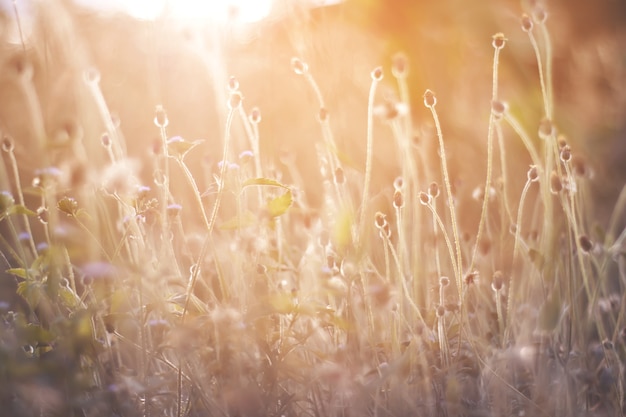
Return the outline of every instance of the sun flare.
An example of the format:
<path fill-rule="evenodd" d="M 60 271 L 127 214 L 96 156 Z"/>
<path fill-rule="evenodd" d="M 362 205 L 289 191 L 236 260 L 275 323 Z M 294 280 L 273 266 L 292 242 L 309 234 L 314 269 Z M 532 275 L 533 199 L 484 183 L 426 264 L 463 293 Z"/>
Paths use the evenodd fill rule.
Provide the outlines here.
<path fill-rule="evenodd" d="M 107 0 L 76 0 L 77 3 L 81 3 L 90 7 L 106 11 L 113 11 L 126 13 L 138 19 L 151 20 L 163 15 L 177 19 L 188 20 L 208 20 L 222 22 L 231 22 L 250 23 L 260 21 L 270 14 L 273 4 L 273 0 L 210 0 L 201 2 L 190 0 Z"/>

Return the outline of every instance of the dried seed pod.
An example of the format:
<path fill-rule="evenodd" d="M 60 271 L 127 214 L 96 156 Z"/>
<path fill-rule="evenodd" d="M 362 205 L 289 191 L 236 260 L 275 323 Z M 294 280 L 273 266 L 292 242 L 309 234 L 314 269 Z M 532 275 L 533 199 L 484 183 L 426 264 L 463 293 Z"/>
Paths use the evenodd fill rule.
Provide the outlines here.
<path fill-rule="evenodd" d="M 261 120 L 261 113 L 259 108 L 258 107 L 254 107 L 251 111 L 249 115 L 249 119 L 250 123 L 255 124 L 259 124 Z"/>
<path fill-rule="evenodd" d="M 532 13 L 533 15 L 533 20 L 538 24 L 544 24 L 547 19 L 547 11 L 541 5 L 537 5 L 534 9 Z"/>
<path fill-rule="evenodd" d="M 167 115 L 162 105 L 158 105 L 156 106 L 154 122 L 156 126 L 160 128 L 164 128 L 168 126 L 169 123 Z"/>
<path fill-rule="evenodd" d="M 393 57 L 392 70 L 392 74 L 397 78 L 405 78 L 408 74 L 408 60 L 407 56 L 403 53 L 398 53 Z"/>
<path fill-rule="evenodd" d="M 563 183 L 561 178 L 556 171 L 552 171 L 550 175 L 550 189 L 553 194 L 557 194 L 563 190 Z"/>
<path fill-rule="evenodd" d="M 428 195 L 433 199 L 434 199 L 438 197 L 440 193 L 440 189 L 437 183 L 435 182 L 431 182 L 428 188 Z"/>
<path fill-rule="evenodd" d="M 424 192 L 420 192 L 419 195 L 419 199 L 421 204 L 426 205 L 430 205 L 431 201 L 431 196 L 428 194 Z"/>
<path fill-rule="evenodd" d="M 583 252 L 588 253 L 592 250 L 594 245 L 592 241 L 589 237 L 585 235 L 581 235 L 579 238 L 579 242 L 580 246 L 583 251 Z"/>
<path fill-rule="evenodd" d="M 337 184 L 341 184 L 345 183 L 345 176 L 344 171 L 341 167 L 337 167 L 334 173 L 334 182 Z"/>
<path fill-rule="evenodd" d="M 88 84 L 98 84 L 100 81 L 101 76 L 99 71 L 96 68 L 92 67 L 84 71 L 83 75 L 84 81 Z"/>
<path fill-rule="evenodd" d="M 445 287 L 449 285 L 450 284 L 450 280 L 449 277 L 445 276 L 441 276 L 439 280 L 440 286 Z"/>
<path fill-rule="evenodd" d="M 439 305 L 436 311 L 437 317 L 443 317 L 445 314 L 446 310 L 444 305 Z"/>
<path fill-rule="evenodd" d="M 527 170 L 527 175 L 528 181 L 533 182 L 535 182 L 539 180 L 539 176 L 538 169 L 536 165 L 531 165 L 528 171 Z"/>
<path fill-rule="evenodd" d="M 321 107 L 318 113 L 318 119 L 320 122 L 324 122 L 328 120 L 329 114 L 327 109 L 323 107 Z"/>
<path fill-rule="evenodd" d="M 375 226 L 380 229 L 382 229 L 387 223 L 386 216 L 384 213 L 380 212 L 376 212 L 375 217 Z"/>
<path fill-rule="evenodd" d="M 431 90 L 427 89 L 423 95 L 424 103 L 427 108 L 431 108 L 435 106 L 437 102 L 435 94 Z"/>
<path fill-rule="evenodd" d="M 101 143 L 105 148 L 109 148 L 111 145 L 112 144 L 111 139 L 108 133 L 106 133 L 106 132 L 102 134 L 101 139 Z"/>
<path fill-rule="evenodd" d="M 533 27 L 533 22 L 531 18 L 526 14 L 523 14 L 521 20 L 521 25 L 522 29 L 524 32 L 528 32 L 532 31 Z"/>
<path fill-rule="evenodd" d="M 503 273 L 499 270 L 498 270 L 494 272 L 492 279 L 492 289 L 497 292 L 501 290 L 503 286 L 504 282 L 504 280 Z"/>
<path fill-rule="evenodd" d="M 566 146 L 563 146 L 560 152 L 560 158 L 563 163 L 569 163 L 572 157 L 570 145 L 564 145 Z"/>
<path fill-rule="evenodd" d="M 395 190 L 393 198 L 393 204 L 394 208 L 399 209 L 403 207 L 404 205 L 404 198 L 401 190 Z"/>
<path fill-rule="evenodd" d="M 371 73 L 371 77 L 374 82 L 380 82 L 383 78 L 383 72 L 382 67 L 376 67 Z"/>
<path fill-rule="evenodd" d="M 10 137 L 5 135 L 2 141 L 2 150 L 5 152 L 9 153 L 13 152 L 15 145 L 14 140 Z"/>
<path fill-rule="evenodd" d="M 291 59 L 291 64 L 292 68 L 296 74 L 301 75 L 305 75 L 308 71 L 308 65 L 300 59 L 296 57 L 295 57 Z"/>
<path fill-rule="evenodd" d="M 554 135 L 555 131 L 555 129 L 552 122 L 548 119 L 543 119 L 540 123 L 538 131 L 538 134 L 541 140 L 546 140 L 550 138 Z"/>
<path fill-rule="evenodd" d="M 243 98 L 240 92 L 236 91 L 235 92 L 231 92 L 231 93 L 228 100 L 228 107 L 230 110 L 234 110 L 238 108 L 241 104 L 243 100 Z"/>
<path fill-rule="evenodd" d="M 501 101 L 497 100 L 493 100 L 491 104 L 491 109 L 492 113 L 497 120 L 501 119 L 506 111 L 507 107 L 505 103 Z"/>
<path fill-rule="evenodd" d="M 235 92 L 239 90 L 239 83 L 236 77 L 232 76 L 230 76 L 227 85 L 227 90 L 231 93 Z"/>
<path fill-rule="evenodd" d="M 492 44 L 495 49 L 501 50 L 505 45 L 507 40 L 504 35 L 503 33 L 497 33 L 493 35 L 492 40 Z"/>
<path fill-rule="evenodd" d="M 402 177 L 400 176 L 399 176 L 395 178 L 393 184 L 394 190 L 402 190 L 404 186 L 404 181 Z"/>

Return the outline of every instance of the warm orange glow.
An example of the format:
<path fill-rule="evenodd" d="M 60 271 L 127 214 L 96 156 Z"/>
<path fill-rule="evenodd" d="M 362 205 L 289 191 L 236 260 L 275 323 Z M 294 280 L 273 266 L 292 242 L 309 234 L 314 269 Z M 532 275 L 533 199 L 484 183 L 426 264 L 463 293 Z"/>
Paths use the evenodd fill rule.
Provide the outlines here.
<path fill-rule="evenodd" d="M 201 19 L 223 22 L 229 21 L 244 23 L 259 21 L 269 15 L 272 7 L 273 0 L 209 0 L 200 2 L 193 0 L 118 0 L 114 1 L 104 1 L 100 7 L 106 10 L 120 10 L 137 18 L 149 20 L 154 19 L 164 14 L 169 17 L 186 20 L 191 19 L 196 20 Z M 90 6 L 94 6 L 93 1 Z"/>

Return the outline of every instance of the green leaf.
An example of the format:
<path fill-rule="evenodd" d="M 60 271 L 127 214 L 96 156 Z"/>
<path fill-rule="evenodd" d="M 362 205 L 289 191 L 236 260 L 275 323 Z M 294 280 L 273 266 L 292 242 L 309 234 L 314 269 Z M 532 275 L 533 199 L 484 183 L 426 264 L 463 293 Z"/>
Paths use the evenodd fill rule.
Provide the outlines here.
<path fill-rule="evenodd" d="M 24 298 L 32 309 L 35 309 L 39 304 L 41 300 L 44 295 L 44 291 L 40 282 L 32 280 L 28 281 L 23 281 L 18 284 L 17 294 Z"/>
<path fill-rule="evenodd" d="M 28 274 L 25 268 L 13 268 L 5 270 L 6 273 L 16 276 L 23 279 L 26 279 Z"/>
<path fill-rule="evenodd" d="M 242 183 L 242 188 L 245 187 L 254 185 L 263 186 L 273 186 L 280 187 L 285 189 L 289 189 L 289 187 L 275 180 L 270 179 L 266 178 L 250 178 L 252 179 L 248 179 Z"/>
<path fill-rule="evenodd" d="M 289 189 L 287 192 L 280 196 L 270 201 L 267 206 L 270 217 L 276 217 L 280 216 L 286 212 L 293 203 L 292 193 Z"/>
<path fill-rule="evenodd" d="M 80 302 L 80 298 L 74 291 L 69 288 L 65 286 L 60 286 L 59 288 L 58 295 L 64 305 L 68 308 L 73 309 L 79 306 Z"/>
<path fill-rule="evenodd" d="M 9 214 L 14 214 L 31 216 L 32 217 L 37 216 L 37 213 L 33 211 L 22 205 L 16 204 L 11 207 L 8 211 Z"/>

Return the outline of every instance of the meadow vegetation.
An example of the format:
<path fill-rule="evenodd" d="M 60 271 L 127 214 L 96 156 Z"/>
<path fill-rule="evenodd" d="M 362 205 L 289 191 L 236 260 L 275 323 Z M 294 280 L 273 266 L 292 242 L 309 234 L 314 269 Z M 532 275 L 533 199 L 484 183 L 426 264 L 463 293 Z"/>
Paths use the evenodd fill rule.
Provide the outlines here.
<path fill-rule="evenodd" d="M 300 87 L 281 111 L 268 113 L 248 101 L 256 84 L 241 85 L 236 74 L 223 79 L 213 113 L 220 124 L 214 141 L 181 136 L 166 105 L 157 102 L 136 111 L 157 139 L 151 142 L 123 130 L 126 122 L 113 116 L 100 86 L 107 74 L 77 63 L 67 73 L 74 90 L 45 93 L 46 69 L 63 59 L 45 52 L 54 45 L 32 45 L 23 40 L 3 49 L 1 150 L 0 171 L 0 401 L 3 415 L 22 416 L 572 416 L 623 416 L 624 410 L 626 243 L 626 192 L 621 192 L 603 223 L 593 217 L 593 167 L 559 127 L 549 12 L 540 4 L 519 13 L 519 26 L 509 28 L 535 58 L 521 87 L 538 93 L 529 99 L 509 85 L 501 64 L 511 49 L 507 32 L 483 39 L 491 57 L 475 64 L 492 79 L 475 103 L 486 103 L 484 120 L 471 121 L 480 139 L 467 139 L 481 148 L 468 162 L 447 140 L 448 105 L 432 87 L 410 84 L 410 74 L 419 64 L 401 51 L 389 58 L 390 64 L 366 69 L 369 90 L 362 92 L 358 136 L 352 149 L 335 131 L 332 118 L 341 116 L 341 94 L 321 88 L 315 75 L 333 69 L 317 68 L 296 50 L 278 71 Z M 315 137 L 305 155 L 294 156 L 264 142 L 263 125 L 270 116 L 293 120 L 292 139 Z M 55 112 L 55 98 L 73 101 L 75 113 L 64 123 L 51 126 L 48 115 Z M 298 132 L 301 116 L 315 121 L 315 131 Z M 298 95 L 309 95 L 316 105 L 298 108 Z M 41 33 L 57 30 L 52 23 L 38 22 Z M 314 175 L 301 168 L 302 157 L 315 167 Z M 72 45 L 61 48 L 71 58 Z"/>

